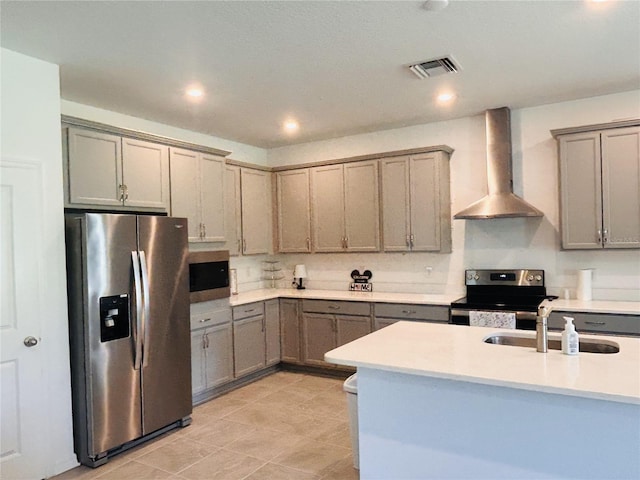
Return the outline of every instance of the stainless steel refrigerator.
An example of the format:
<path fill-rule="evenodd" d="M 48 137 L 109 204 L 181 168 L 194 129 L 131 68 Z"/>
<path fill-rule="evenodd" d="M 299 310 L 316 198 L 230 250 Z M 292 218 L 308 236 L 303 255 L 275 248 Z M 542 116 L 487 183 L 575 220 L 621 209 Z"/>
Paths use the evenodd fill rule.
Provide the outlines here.
<path fill-rule="evenodd" d="M 182 218 L 140 215 L 83 213 L 65 215 L 66 233 L 73 410 L 75 451 L 81 463 L 94 467 L 105 463 L 109 457 L 140 442 L 142 438 L 152 437 L 176 426 L 189 425 L 192 410 L 191 389 L 187 221 Z"/>

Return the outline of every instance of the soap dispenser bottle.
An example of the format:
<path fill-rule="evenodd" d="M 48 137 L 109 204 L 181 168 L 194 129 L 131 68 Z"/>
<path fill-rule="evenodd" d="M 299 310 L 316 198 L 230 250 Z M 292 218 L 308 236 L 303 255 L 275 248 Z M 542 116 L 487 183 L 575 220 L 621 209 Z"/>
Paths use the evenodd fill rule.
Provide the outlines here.
<path fill-rule="evenodd" d="M 579 352 L 579 334 L 576 332 L 572 317 L 562 317 L 565 321 L 565 328 L 562 334 L 562 338 L 561 342 L 562 346 L 562 353 L 569 355 L 577 355 Z"/>

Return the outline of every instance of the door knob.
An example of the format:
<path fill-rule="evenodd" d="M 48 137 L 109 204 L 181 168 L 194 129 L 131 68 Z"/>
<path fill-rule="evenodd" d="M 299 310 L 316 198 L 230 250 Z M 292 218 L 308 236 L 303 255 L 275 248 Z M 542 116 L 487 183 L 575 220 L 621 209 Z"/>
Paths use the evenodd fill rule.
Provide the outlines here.
<path fill-rule="evenodd" d="M 28 347 L 32 347 L 38 344 L 38 339 L 32 336 L 29 336 L 25 338 L 23 343 Z"/>

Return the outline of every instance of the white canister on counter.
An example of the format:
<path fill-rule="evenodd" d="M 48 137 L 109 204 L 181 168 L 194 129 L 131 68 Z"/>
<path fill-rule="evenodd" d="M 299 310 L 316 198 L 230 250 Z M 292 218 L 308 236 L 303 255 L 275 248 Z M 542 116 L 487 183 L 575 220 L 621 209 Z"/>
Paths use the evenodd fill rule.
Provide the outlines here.
<path fill-rule="evenodd" d="M 592 285 L 593 269 L 582 269 L 578 271 L 578 277 L 576 293 L 576 298 L 579 300 L 583 300 L 588 301 L 592 300 Z"/>

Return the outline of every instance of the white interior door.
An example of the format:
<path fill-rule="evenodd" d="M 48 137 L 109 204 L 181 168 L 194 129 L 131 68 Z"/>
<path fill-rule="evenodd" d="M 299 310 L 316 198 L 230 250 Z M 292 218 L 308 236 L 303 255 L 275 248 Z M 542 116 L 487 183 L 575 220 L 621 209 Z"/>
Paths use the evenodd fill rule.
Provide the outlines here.
<path fill-rule="evenodd" d="M 1 400 L 0 409 L 1 440 L 0 447 L 0 478 L 15 479 L 37 479 L 45 477 L 44 461 L 46 454 L 42 429 L 47 423 L 43 417 L 47 411 L 45 391 L 41 370 L 44 363 L 40 334 L 40 318 L 45 318 L 41 311 L 42 267 L 41 262 L 43 247 L 41 190 L 42 186 L 41 170 L 37 164 L 3 162 L 1 170 L 0 199 L 0 264 L 2 293 L 0 327 L 1 354 L 0 359 Z M 29 339 L 35 344 L 28 347 Z"/>

